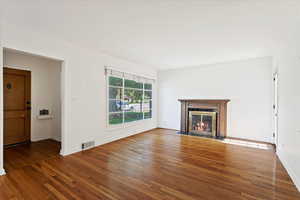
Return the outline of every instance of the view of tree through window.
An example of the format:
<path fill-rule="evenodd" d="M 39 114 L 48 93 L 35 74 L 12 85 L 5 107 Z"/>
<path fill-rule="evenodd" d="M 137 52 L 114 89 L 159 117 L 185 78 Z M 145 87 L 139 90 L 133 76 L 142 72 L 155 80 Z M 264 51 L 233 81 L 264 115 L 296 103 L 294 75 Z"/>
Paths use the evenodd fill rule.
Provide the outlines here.
<path fill-rule="evenodd" d="M 140 82 L 112 76 L 108 76 L 109 87 L 108 93 L 109 99 L 109 124 L 111 125 L 118 124 L 151 118 L 152 118 L 152 84 Z"/>

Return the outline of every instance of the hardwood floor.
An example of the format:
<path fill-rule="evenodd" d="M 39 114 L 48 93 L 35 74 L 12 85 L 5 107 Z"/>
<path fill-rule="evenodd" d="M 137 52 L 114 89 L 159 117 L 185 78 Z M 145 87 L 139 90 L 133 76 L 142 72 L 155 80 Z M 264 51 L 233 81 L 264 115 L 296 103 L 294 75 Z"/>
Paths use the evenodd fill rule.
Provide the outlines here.
<path fill-rule="evenodd" d="M 38 147 L 40 155 L 45 150 L 45 158 L 39 155 L 35 157 L 33 152 L 34 148 L 23 149 L 23 151 L 11 152 L 11 150 L 5 150 L 8 172 L 6 176 L 0 177 L 0 199 L 131 199 L 141 200 L 152 199 L 178 199 L 233 200 L 237 199 L 250 200 L 256 199 L 261 200 L 287 200 L 300 199 L 299 193 L 291 181 L 287 173 L 273 151 L 244 147 L 192 136 L 179 135 L 171 130 L 158 129 L 117 141 L 83 152 L 64 157 L 54 156 L 48 148 Z M 21 164 L 20 160 L 25 160 L 25 164 Z M 18 162 L 14 163 L 14 156 Z"/>
<path fill-rule="evenodd" d="M 37 142 L 33 142 L 30 144 L 23 144 L 6 148 L 4 151 L 4 167 L 7 173 L 14 169 L 18 169 L 23 168 L 30 165 L 59 156 L 60 148 L 60 143 L 54 140 L 45 140 Z"/>

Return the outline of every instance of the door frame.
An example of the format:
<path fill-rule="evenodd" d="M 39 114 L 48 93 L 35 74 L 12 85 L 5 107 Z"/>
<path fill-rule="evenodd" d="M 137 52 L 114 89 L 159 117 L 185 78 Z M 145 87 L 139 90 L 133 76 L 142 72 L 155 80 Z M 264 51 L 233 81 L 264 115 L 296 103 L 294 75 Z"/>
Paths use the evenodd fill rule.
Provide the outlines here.
<path fill-rule="evenodd" d="M 14 48 L 5 47 L 0 45 L 0 81 L 3 82 L 3 69 L 4 65 L 3 54 L 5 49 L 13 50 L 22 52 L 26 53 L 30 55 L 39 56 L 50 59 L 60 61 L 61 63 L 61 73 L 60 77 L 61 81 L 61 147 L 60 154 L 61 156 L 65 156 L 69 154 L 66 147 L 68 127 L 67 124 L 69 116 L 68 115 L 68 90 L 68 68 L 67 61 L 63 58 L 60 57 L 58 58 L 53 57 L 31 52 L 18 49 Z M 4 145 L 3 141 L 4 137 L 3 130 L 3 98 L 2 99 L 1 97 L 0 104 L 0 117 L 0 150 L 0 176 L 5 175 L 5 171 L 3 167 L 4 160 L 3 157 L 3 153 Z M 0 84 L 0 92 L 2 96 L 3 97 L 3 84 Z"/>
<path fill-rule="evenodd" d="M 274 133 L 273 137 L 275 146 L 277 147 L 278 143 L 278 97 L 279 99 L 278 90 L 278 71 L 277 71 L 273 73 L 272 83 L 273 87 L 273 111 L 272 109 L 273 117 L 273 135 Z"/>

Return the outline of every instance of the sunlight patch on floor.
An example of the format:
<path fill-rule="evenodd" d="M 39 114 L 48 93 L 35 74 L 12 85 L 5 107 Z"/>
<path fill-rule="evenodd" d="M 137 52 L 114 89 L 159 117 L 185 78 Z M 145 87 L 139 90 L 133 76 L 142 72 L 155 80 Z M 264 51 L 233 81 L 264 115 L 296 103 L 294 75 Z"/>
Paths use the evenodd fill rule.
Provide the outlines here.
<path fill-rule="evenodd" d="M 266 150 L 270 150 L 272 149 L 271 145 L 259 143 L 247 141 L 238 140 L 234 139 L 225 139 L 222 142 L 227 144 L 231 144 L 236 145 L 249 147 L 254 148 L 262 149 Z"/>

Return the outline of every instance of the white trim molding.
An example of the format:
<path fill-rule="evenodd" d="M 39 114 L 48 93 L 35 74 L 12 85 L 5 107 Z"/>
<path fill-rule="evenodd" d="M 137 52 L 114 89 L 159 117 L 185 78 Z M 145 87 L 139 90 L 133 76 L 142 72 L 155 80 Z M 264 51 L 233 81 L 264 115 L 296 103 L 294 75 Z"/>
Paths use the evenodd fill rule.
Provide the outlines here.
<path fill-rule="evenodd" d="M 0 176 L 1 176 L 6 174 L 5 170 L 3 169 L 4 168 L 0 169 Z"/>
<path fill-rule="evenodd" d="M 297 177 L 297 176 L 292 167 L 285 158 L 284 154 L 280 151 L 278 151 L 277 154 L 280 160 L 287 171 L 293 182 L 297 188 L 300 193 L 300 179 L 299 179 L 300 177 Z"/>

